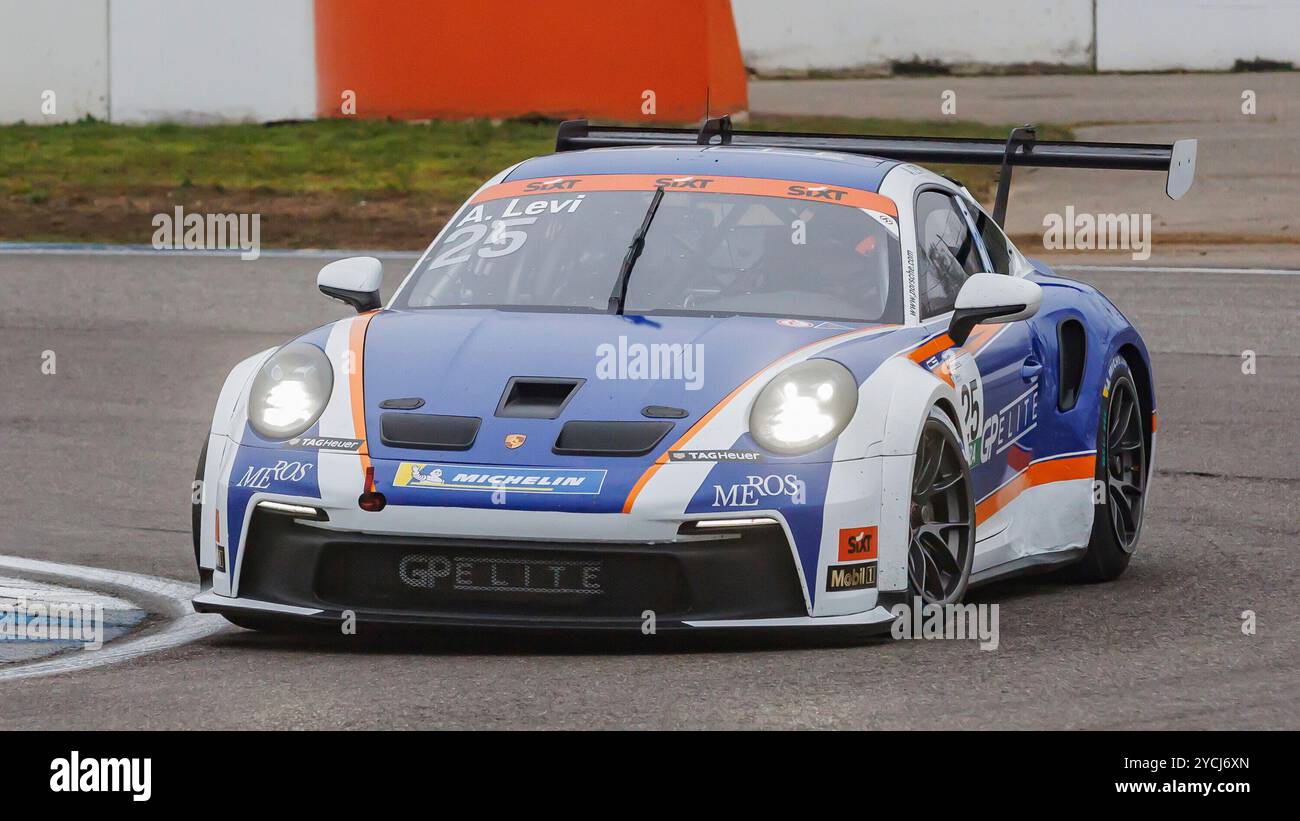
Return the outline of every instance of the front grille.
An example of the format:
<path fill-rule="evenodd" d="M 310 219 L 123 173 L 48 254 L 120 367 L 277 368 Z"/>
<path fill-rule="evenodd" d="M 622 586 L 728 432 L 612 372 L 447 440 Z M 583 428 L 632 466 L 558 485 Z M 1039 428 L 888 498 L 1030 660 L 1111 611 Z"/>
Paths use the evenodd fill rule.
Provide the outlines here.
<path fill-rule="evenodd" d="M 564 425 L 553 449 L 556 454 L 606 456 L 639 456 L 649 453 L 674 426 L 671 422 L 615 421 L 570 421 Z"/>
<path fill-rule="evenodd" d="M 394 447 L 446 450 L 467 450 L 475 441 L 481 422 L 480 418 L 443 415 L 389 412 L 381 415 L 381 436 L 384 444 Z"/>
<path fill-rule="evenodd" d="M 547 545 L 518 545 L 507 547 L 485 547 L 455 541 L 415 545 L 334 544 L 323 552 L 316 579 L 316 591 L 322 600 L 338 606 L 403 610 L 425 610 L 499 616 L 557 615 L 568 617 L 636 617 L 647 609 L 669 616 L 687 612 L 689 596 L 680 564 L 673 557 L 610 547 L 600 551 L 559 550 Z"/>
<path fill-rule="evenodd" d="M 732 528 L 713 536 L 685 536 L 670 542 L 609 543 L 458 539 L 377 535 L 332 530 L 296 521 L 292 517 L 255 510 L 240 564 L 239 594 L 258 600 L 333 611 L 349 609 L 362 613 L 447 617 L 524 619 L 577 625 L 586 622 L 635 626 L 652 609 L 659 620 L 762 618 L 807 615 L 791 549 L 780 526 Z"/>

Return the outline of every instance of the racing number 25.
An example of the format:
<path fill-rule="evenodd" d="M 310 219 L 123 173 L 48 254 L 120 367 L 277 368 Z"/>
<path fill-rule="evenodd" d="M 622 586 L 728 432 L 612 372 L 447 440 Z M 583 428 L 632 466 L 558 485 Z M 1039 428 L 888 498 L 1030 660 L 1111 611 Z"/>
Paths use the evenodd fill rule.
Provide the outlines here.
<path fill-rule="evenodd" d="M 482 223 L 467 225 L 452 232 L 447 238 L 447 246 L 428 264 L 428 271 L 468 261 L 471 256 L 470 248 L 477 243 L 486 239 L 485 244 L 477 250 L 477 255 L 482 258 L 494 258 L 509 255 L 523 246 L 529 236 L 522 230 L 512 230 L 517 226 L 536 224 L 538 218 L 533 216 L 494 220 L 490 227 Z"/>
<path fill-rule="evenodd" d="M 980 387 L 977 380 L 971 380 L 961 384 L 960 401 L 962 407 L 963 425 L 967 443 L 974 443 L 979 436 L 982 420 L 980 402 Z"/>

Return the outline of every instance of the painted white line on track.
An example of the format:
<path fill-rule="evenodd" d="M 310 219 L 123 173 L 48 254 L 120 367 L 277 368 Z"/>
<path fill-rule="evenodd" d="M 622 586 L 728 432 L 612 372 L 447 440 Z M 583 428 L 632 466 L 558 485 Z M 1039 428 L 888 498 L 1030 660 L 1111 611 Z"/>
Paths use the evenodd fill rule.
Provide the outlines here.
<path fill-rule="evenodd" d="M 189 600 L 199 591 L 197 585 L 154 576 L 30 559 L 14 556 L 0 556 L 0 569 L 18 575 L 29 573 L 54 577 L 76 583 L 123 588 L 144 594 L 162 602 L 167 612 L 162 614 L 170 620 L 166 625 L 147 635 L 114 641 L 95 651 L 72 651 L 44 661 L 0 669 L 0 682 L 62 673 L 75 672 L 116 663 L 185 644 L 233 627 L 218 615 L 194 613 Z"/>
<path fill-rule="evenodd" d="M 148 245 L 0 242 L 0 255 L 105 256 L 168 256 L 238 258 L 243 251 L 239 249 L 155 249 Z M 1234 267 L 1196 267 L 1117 265 L 1065 265 L 1048 266 L 1057 271 L 1139 273 L 1174 273 L 1300 276 L 1300 270 L 1288 269 Z M 259 257 L 284 258 L 341 258 L 353 256 L 371 256 L 395 259 L 419 259 L 424 252 L 374 249 L 298 249 L 268 248 L 259 250 Z"/>
<path fill-rule="evenodd" d="M 137 608 L 135 604 L 119 597 L 89 590 L 50 584 L 11 577 L 0 576 L 0 599 L 19 600 L 56 600 L 61 603 L 72 604 L 83 607 L 99 606 L 106 610 L 128 610 Z"/>
<path fill-rule="evenodd" d="M 1055 271 L 1097 272 L 1147 273 L 1231 274 L 1246 275 L 1294 276 L 1300 276 L 1300 270 L 1259 268 L 1147 266 L 1061 265 L 1048 266 Z"/>

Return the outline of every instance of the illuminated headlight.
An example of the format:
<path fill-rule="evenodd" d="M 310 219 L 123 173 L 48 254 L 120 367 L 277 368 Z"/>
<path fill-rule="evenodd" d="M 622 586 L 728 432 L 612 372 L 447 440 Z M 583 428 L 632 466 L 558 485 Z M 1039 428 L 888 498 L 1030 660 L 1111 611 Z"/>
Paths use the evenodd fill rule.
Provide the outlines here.
<path fill-rule="evenodd" d="M 249 419 L 254 430 L 262 437 L 275 440 L 287 439 L 301 434 L 317 420 L 328 402 L 333 386 L 333 370 L 325 354 L 313 344 L 293 343 L 279 350 L 267 361 L 254 379 L 249 398 Z"/>
<path fill-rule="evenodd" d="M 750 431 L 755 442 L 764 448 L 779 454 L 792 455 L 806 453 L 825 445 L 841 433 L 852 417 L 857 407 L 858 391 L 856 381 L 847 368 L 830 360 L 812 359 L 785 370 L 765 386 L 755 401 L 750 413 Z"/>

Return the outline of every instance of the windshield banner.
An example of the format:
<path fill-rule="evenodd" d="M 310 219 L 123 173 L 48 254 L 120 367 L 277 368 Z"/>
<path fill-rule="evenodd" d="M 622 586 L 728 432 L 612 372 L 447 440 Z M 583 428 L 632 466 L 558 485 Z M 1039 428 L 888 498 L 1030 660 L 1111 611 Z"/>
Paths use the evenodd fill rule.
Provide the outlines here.
<path fill-rule="evenodd" d="M 615 191 L 652 191 L 662 186 L 666 192 L 711 193 L 778 197 L 841 205 L 868 210 L 896 217 L 897 209 L 893 201 L 876 193 L 846 187 L 798 181 L 726 176 L 675 176 L 648 174 L 599 174 L 595 175 L 512 181 L 488 187 L 472 199 L 472 204 L 507 198 L 539 195 Z"/>

